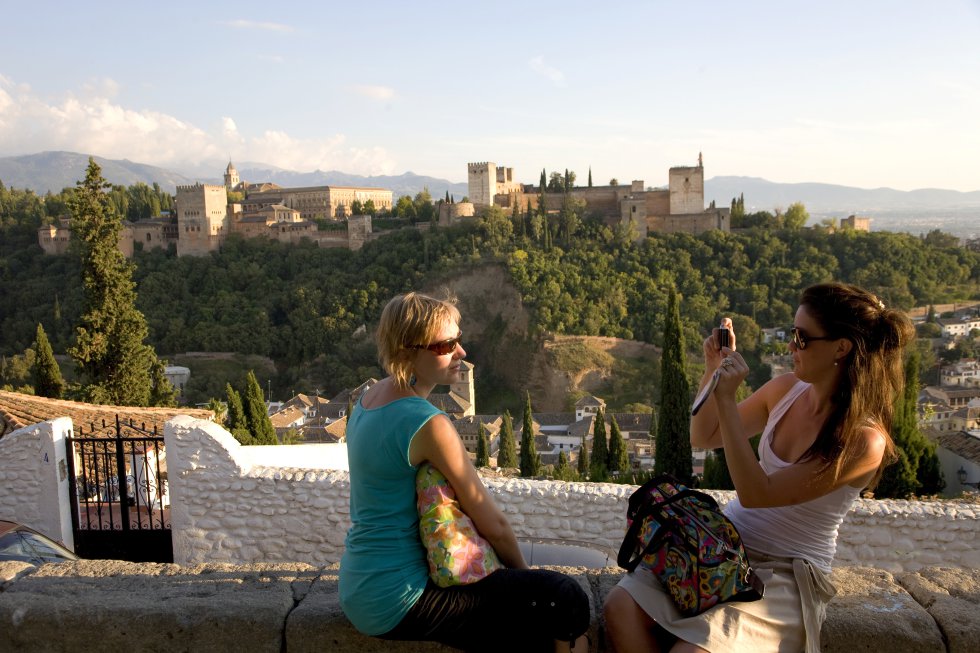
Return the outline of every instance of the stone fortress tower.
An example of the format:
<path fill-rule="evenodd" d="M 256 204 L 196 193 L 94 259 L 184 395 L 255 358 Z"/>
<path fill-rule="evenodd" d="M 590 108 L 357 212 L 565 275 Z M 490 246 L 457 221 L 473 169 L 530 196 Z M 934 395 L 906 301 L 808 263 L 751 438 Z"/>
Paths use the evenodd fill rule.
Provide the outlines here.
<path fill-rule="evenodd" d="M 224 184 L 227 192 L 231 192 L 236 190 L 240 184 L 240 178 L 238 173 L 232 162 L 230 160 L 224 174 Z"/>
<path fill-rule="evenodd" d="M 176 203 L 178 231 L 177 250 L 178 256 L 193 255 L 203 255 L 218 249 L 230 231 L 231 221 L 228 209 L 227 191 L 225 186 L 198 183 L 191 185 L 177 186 Z"/>
<path fill-rule="evenodd" d="M 475 414 L 475 397 L 474 366 L 470 363 L 464 360 L 461 365 L 461 371 L 457 380 L 449 386 L 450 394 L 455 394 L 462 398 L 466 403 L 466 408 L 463 414 L 467 416 Z"/>
<path fill-rule="evenodd" d="M 646 189 L 643 180 L 633 180 L 629 186 L 617 185 L 574 187 L 568 192 L 572 198 L 585 203 L 586 211 L 602 218 L 610 225 L 619 223 L 630 226 L 636 239 L 641 239 L 651 232 L 669 233 L 682 232 L 695 234 L 712 229 L 730 231 L 730 208 L 705 208 L 703 159 L 699 153 L 697 166 L 679 166 L 670 168 L 668 174 L 668 187 Z M 513 182 L 513 168 L 499 168 L 492 162 L 468 163 L 468 184 L 469 198 L 475 206 L 485 208 L 494 205 L 507 209 L 530 207 L 537 208 L 540 199 L 538 186 Z M 564 193 L 547 192 L 544 197 L 547 213 L 559 212 L 564 200 Z"/>
<path fill-rule="evenodd" d="M 483 206 L 487 207 L 493 205 L 495 196 L 500 195 L 505 195 L 522 190 L 522 184 L 513 181 L 513 168 L 498 167 L 492 162 L 468 163 L 468 195 L 470 202 L 476 206 Z"/>

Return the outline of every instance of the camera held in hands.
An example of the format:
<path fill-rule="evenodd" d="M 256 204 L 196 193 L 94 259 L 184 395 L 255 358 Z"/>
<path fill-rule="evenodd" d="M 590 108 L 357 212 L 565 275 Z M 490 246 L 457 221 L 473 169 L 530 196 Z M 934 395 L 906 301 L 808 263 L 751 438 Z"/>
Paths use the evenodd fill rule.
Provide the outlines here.
<path fill-rule="evenodd" d="M 731 346 L 731 340 L 730 336 L 731 332 L 729 328 L 723 327 L 719 327 L 717 332 L 717 336 L 719 344 L 719 348 Z"/>

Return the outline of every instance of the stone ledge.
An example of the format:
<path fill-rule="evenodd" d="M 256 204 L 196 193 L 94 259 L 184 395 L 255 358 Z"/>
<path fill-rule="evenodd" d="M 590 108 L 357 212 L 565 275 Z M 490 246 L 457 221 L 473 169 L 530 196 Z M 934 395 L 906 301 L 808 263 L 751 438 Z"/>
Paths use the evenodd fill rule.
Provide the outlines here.
<path fill-rule="evenodd" d="M 360 635 L 347 620 L 338 606 L 337 565 L 318 567 L 300 563 L 243 565 L 207 564 L 194 566 L 85 560 L 30 568 L 21 563 L 0 562 L 0 650 L 58 651 L 81 650 L 264 652 L 350 651 L 360 653 L 446 653 L 455 649 L 426 642 L 388 642 Z M 845 567 L 834 570 L 833 579 L 840 593 L 829 606 L 821 640 L 825 653 L 889 649 L 890 653 L 971 653 L 980 650 L 980 620 L 974 618 L 980 605 L 980 570 L 936 567 L 896 576 L 881 570 L 863 567 Z M 591 633 L 595 653 L 604 651 L 600 605 L 623 571 L 614 569 L 557 568 L 576 577 L 591 598 L 593 615 Z"/>

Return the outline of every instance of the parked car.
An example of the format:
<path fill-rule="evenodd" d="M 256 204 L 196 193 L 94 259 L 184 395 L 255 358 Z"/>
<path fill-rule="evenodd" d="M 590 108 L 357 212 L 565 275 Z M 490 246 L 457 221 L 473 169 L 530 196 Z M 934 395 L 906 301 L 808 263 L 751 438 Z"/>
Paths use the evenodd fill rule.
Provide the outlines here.
<path fill-rule="evenodd" d="M 0 520 L 0 561 L 20 561 L 37 564 L 78 560 L 77 556 L 70 550 L 31 528 L 11 521 Z"/>

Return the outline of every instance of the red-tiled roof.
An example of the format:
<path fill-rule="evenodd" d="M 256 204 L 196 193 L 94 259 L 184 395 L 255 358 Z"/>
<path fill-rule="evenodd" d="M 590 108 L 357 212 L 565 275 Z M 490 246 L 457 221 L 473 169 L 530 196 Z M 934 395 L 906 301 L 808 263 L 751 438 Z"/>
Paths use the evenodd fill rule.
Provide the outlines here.
<path fill-rule="evenodd" d="M 151 430 L 155 428 L 162 436 L 164 423 L 176 415 L 189 415 L 196 418 L 209 420 L 213 419 L 213 414 L 210 410 L 189 408 L 132 407 L 88 404 L 80 402 L 53 399 L 13 392 L 0 391 L 0 438 L 8 433 L 21 428 L 60 417 L 69 417 L 76 428 L 82 428 L 87 431 L 93 423 L 99 429 L 103 421 L 107 424 L 115 424 L 116 416 L 127 422 L 131 421 L 142 428 Z"/>

